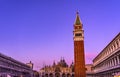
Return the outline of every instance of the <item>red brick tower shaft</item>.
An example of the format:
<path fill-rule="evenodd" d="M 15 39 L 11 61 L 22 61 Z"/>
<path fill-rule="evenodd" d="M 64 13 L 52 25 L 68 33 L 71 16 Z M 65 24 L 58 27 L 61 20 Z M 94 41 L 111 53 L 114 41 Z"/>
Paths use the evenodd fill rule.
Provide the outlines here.
<path fill-rule="evenodd" d="M 74 70 L 75 72 L 75 77 L 86 77 L 85 63 L 84 49 L 84 31 L 82 27 L 82 24 L 79 17 L 78 13 L 77 12 L 76 22 L 75 20 L 73 35 L 74 33 L 74 58 L 75 66 Z"/>

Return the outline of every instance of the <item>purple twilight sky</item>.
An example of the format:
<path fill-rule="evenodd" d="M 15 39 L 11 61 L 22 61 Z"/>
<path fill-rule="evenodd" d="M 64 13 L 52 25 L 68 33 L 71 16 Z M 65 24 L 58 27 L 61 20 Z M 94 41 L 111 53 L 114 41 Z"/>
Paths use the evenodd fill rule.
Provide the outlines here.
<path fill-rule="evenodd" d="M 44 63 L 45 64 L 51 65 L 53 61 L 59 62 L 58 61 L 62 58 L 60 57 L 64 57 L 69 64 L 74 60 L 73 57 L 74 53 L 73 48 L 73 26 L 76 16 L 76 12 L 78 9 L 80 17 L 82 21 L 84 29 L 85 41 L 85 49 L 86 63 L 92 63 L 92 59 L 114 38 L 120 31 L 120 0 L 0 0 L 0 53 L 2 53 L 22 62 L 26 63 L 30 61 L 31 60 L 34 64 L 34 69 L 38 69 L 42 67 Z"/>

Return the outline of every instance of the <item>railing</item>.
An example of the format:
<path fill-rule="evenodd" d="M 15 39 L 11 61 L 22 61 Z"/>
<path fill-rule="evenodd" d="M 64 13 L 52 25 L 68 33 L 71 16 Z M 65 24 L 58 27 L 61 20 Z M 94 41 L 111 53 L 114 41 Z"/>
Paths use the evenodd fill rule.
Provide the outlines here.
<path fill-rule="evenodd" d="M 108 71 L 113 69 L 120 68 L 120 64 L 117 65 L 105 68 L 101 68 L 100 70 L 100 68 L 93 72 L 101 72 Z"/>
<path fill-rule="evenodd" d="M 5 59 L 4 58 L 0 58 L 0 66 L 6 68 L 13 68 L 18 69 L 22 68 L 20 69 L 30 70 L 31 68 L 26 65 L 24 66 L 13 62 Z"/>
<path fill-rule="evenodd" d="M 29 72 L 30 70 L 23 69 L 19 68 L 15 68 L 3 65 L 0 65 L 0 68 L 1 66 L 4 70 L 4 68 L 17 71 L 22 72 Z"/>

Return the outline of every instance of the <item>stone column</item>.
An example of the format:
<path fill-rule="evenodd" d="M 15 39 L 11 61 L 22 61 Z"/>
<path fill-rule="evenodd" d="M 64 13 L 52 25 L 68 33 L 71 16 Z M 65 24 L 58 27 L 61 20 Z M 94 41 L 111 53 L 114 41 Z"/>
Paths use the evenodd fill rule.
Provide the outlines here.
<path fill-rule="evenodd" d="M 112 62 L 112 66 L 114 66 L 114 61 L 113 60 L 115 59 L 112 59 L 111 62 Z"/>
<path fill-rule="evenodd" d="M 117 65 L 117 62 L 116 57 L 114 57 L 115 65 Z"/>
<path fill-rule="evenodd" d="M 118 45 L 120 48 L 120 38 L 118 41 Z"/>
<path fill-rule="evenodd" d="M 120 60 L 118 54 L 117 57 L 118 64 L 120 64 Z"/>
<path fill-rule="evenodd" d="M 108 61 L 108 69 L 110 66 L 110 61 Z"/>
<path fill-rule="evenodd" d="M 109 67 L 113 66 L 112 65 L 111 60 L 109 60 L 110 66 Z"/>

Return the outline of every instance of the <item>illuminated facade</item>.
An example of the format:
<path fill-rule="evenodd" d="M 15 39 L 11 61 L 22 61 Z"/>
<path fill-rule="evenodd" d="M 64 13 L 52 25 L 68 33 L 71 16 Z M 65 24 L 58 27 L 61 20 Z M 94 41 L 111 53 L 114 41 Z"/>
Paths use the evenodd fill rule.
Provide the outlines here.
<path fill-rule="evenodd" d="M 52 62 L 54 63 L 50 66 L 51 65 L 46 65 L 42 68 L 41 68 L 39 72 L 40 76 L 41 77 L 74 77 L 74 63 L 72 62 L 69 66 L 64 59 L 61 59 L 58 63 Z M 86 69 L 87 77 L 92 77 L 93 76 L 93 72 L 91 68 L 92 66 L 92 64 L 86 64 Z"/>
<path fill-rule="evenodd" d="M 73 70 L 73 62 L 69 67 L 68 65 L 64 59 L 61 59 L 57 64 L 54 62 L 53 61 L 53 65 L 49 66 L 51 65 L 46 65 L 41 69 L 40 70 L 40 77 L 67 77 L 65 76 L 70 77 L 72 77 L 70 76 L 74 77 Z"/>
<path fill-rule="evenodd" d="M 105 48 L 94 58 L 93 63 L 93 70 L 95 74 L 95 77 L 112 77 L 119 74 L 120 72 L 120 32 Z"/>

